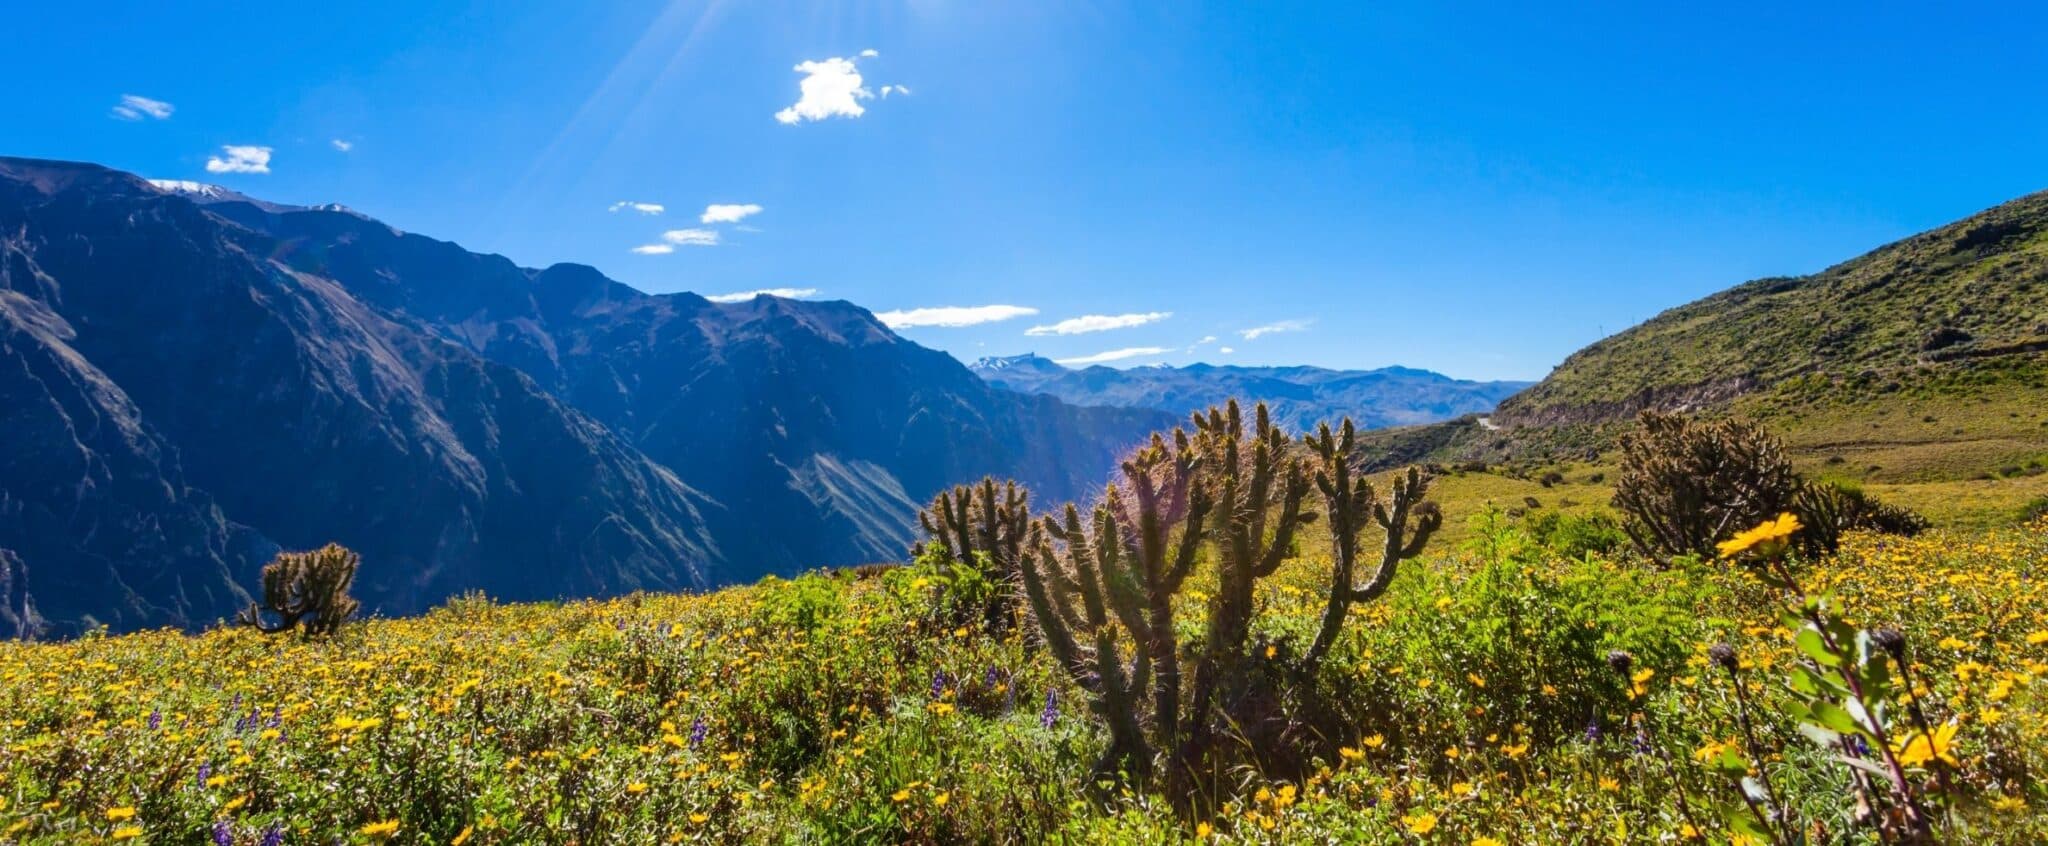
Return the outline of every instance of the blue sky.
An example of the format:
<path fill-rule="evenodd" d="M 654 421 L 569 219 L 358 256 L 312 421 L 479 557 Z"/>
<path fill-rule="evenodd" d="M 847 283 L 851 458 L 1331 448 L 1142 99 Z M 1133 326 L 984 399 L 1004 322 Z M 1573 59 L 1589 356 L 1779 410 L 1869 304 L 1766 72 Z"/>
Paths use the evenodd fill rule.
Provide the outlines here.
<path fill-rule="evenodd" d="M 393 224 L 534 265 L 582 261 L 647 291 L 809 289 L 906 320 L 1009 318 L 965 326 L 904 325 L 903 335 L 964 357 L 1032 351 L 1068 360 L 1148 348 L 1115 364 L 1192 361 L 1426 367 L 1469 378 L 1538 378 L 1574 349 L 1672 306 L 1752 277 L 1808 272 L 2048 184 L 2048 14 L 2031 5 L 1920 8 L 1886 4 L 1618 4 L 1565 11 L 1475 5 L 1358 3 L 627 2 L 407 3 L 25 5 L 10 11 L 0 71 L 12 83 L 0 154 L 91 160 L 154 177 L 204 180 L 283 202 L 342 202 Z M 660 215 L 613 205 L 660 204 Z"/>

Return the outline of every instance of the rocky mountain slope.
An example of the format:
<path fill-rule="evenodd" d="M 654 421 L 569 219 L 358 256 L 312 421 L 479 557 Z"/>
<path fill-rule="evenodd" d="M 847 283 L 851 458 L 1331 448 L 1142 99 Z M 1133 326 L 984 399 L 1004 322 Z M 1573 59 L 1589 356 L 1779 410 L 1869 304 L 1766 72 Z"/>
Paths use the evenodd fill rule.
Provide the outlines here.
<path fill-rule="evenodd" d="M 1480 382 L 1455 379 L 1429 371 L 1396 366 L 1359 372 L 1311 367 L 1246 367 L 1203 364 L 1118 369 L 1097 365 L 1074 371 L 1033 353 L 1019 356 L 982 358 L 971 368 L 989 382 L 1020 391 L 1049 394 L 1073 404 L 1162 409 L 1181 416 L 1234 398 L 1268 402 L 1276 419 L 1296 431 L 1308 431 L 1318 423 L 1348 417 L 1366 428 L 1421 424 L 1492 410 L 1500 401 L 1531 384 L 1524 382 Z"/>
<path fill-rule="evenodd" d="M 1114 455 L 1165 416 L 1067 405 L 989 388 L 948 357 L 899 339 L 857 306 L 771 299 L 722 306 L 689 294 L 648 296 L 575 264 L 535 270 L 389 227 L 339 207 L 292 208 L 71 163 L 0 158 L 0 608 L 0 634 L 69 633 L 88 626 L 197 625 L 233 611 L 272 551 L 339 541 L 365 554 L 359 590 L 373 609 L 402 614 L 471 588 L 519 599 L 732 583 L 768 572 L 897 557 L 909 540 L 914 504 L 945 484 L 988 472 L 1019 477 L 1057 496 L 1072 496 L 1099 481 Z"/>

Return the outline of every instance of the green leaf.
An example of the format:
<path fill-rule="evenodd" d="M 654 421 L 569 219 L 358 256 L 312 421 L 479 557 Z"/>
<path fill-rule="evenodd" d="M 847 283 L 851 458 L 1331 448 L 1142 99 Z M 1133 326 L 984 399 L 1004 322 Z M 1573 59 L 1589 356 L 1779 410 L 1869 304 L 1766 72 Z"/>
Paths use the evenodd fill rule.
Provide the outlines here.
<path fill-rule="evenodd" d="M 1839 740 L 1839 735 L 1811 722 L 1801 722 L 1796 728 L 1803 735 L 1814 741 L 1818 745 L 1824 748 L 1834 746 Z"/>
<path fill-rule="evenodd" d="M 1819 631 L 1809 626 L 1798 631 L 1795 637 L 1795 645 L 1810 658 L 1824 666 L 1833 668 L 1841 666 L 1843 660 L 1840 656 L 1829 650 Z"/>
<path fill-rule="evenodd" d="M 1816 723 L 1839 734 L 1864 734 L 1863 730 L 1856 717 L 1842 707 L 1825 701 L 1812 702 L 1810 710 Z"/>

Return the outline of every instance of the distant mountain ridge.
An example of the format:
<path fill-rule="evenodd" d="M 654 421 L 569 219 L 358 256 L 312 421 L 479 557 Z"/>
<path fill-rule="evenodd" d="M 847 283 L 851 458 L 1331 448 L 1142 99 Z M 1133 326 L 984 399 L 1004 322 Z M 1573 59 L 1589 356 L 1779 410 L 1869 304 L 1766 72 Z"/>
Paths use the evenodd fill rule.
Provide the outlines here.
<path fill-rule="evenodd" d="M 94 165 L 0 158 L 0 635 L 75 633 L 91 626 L 197 625 L 235 611 L 256 583 L 256 568 L 277 550 L 340 541 L 365 555 L 358 590 L 372 609 L 407 614 L 469 588 L 516 600 L 709 586 L 802 568 L 898 558 L 911 539 L 915 505 L 942 486 L 988 473 L 1017 477 L 1055 497 L 1074 497 L 1100 482 L 1118 453 L 1169 418 L 1159 413 L 1074 406 L 991 388 L 949 357 L 899 338 L 858 306 L 765 298 L 722 306 L 692 294 L 646 295 L 578 264 L 535 270 L 391 227 L 342 208 L 277 205 L 197 183 L 160 185 Z"/>
<path fill-rule="evenodd" d="M 1459 380 L 1429 371 L 1399 366 L 1353 372 L 1306 366 L 1263 367 L 1199 364 L 1118 369 L 1098 365 L 1076 370 L 1035 354 L 980 358 L 970 369 L 988 381 L 1014 390 L 1051 395 L 1077 405 L 1162 409 L 1181 416 L 1232 399 L 1267 402 L 1276 419 L 1298 432 L 1348 416 L 1365 429 L 1420 424 L 1490 411 L 1505 398 L 1528 386 L 1528 382 Z"/>

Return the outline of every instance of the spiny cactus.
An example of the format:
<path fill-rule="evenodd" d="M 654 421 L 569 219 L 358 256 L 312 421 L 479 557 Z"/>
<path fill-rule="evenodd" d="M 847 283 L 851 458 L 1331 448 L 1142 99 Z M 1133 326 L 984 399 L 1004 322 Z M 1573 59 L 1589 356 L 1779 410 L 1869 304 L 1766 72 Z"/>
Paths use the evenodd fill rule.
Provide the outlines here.
<path fill-rule="evenodd" d="M 1171 792 L 1184 801 L 1199 802 L 1205 780 L 1226 771 L 1221 733 L 1244 722 L 1243 702 L 1295 700 L 1314 685 L 1315 666 L 1336 636 L 1350 604 L 1378 597 L 1399 561 L 1415 556 L 1441 522 L 1433 506 L 1421 501 L 1427 485 L 1418 471 L 1396 480 L 1390 501 L 1381 502 L 1370 485 L 1354 475 L 1354 433 L 1347 420 L 1339 438 L 1327 428 L 1304 442 L 1321 463 L 1314 463 L 1257 407 L 1249 431 L 1236 403 L 1195 416 L 1193 436 L 1183 429 L 1153 439 L 1122 465 L 1122 476 L 1087 514 L 1070 503 L 1060 517 L 1039 522 L 1019 573 L 1042 640 L 1090 696 L 1110 732 L 1110 746 L 1095 767 L 1096 778 L 1148 777 L 1159 754 L 1167 757 Z M 1320 485 L 1334 523 L 1331 611 L 1307 656 L 1288 673 L 1263 672 L 1250 640 L 1257 580 L 1272 575 L 1292 552 L 1296 531 L 1319 517 L 1305 508 L 1306 497 Z M 1217 578 L 1189 694 L 1182 696 L 1182 645 L 1176 637 L 1172 599 L 1181 591 L 1206 547 Z M 1361 534 L 1373 522 L 1389 533 L 1373 578 L 1362 586 L 1352 583 Z"/>
<path fill-rule="evenodd" d="M 992 631 L 1007 628 L 1014 624 L 1017 572 L 1030 531 L 1029 491 L 1011 480 L 1000 484 L 987 477 L 973 486 L 961 485 L 939 493 L 919 516 L 920 525 L 932 543 L 952 561 L 980 566 L 993 583 L 1005 586 L 985 610 L 985 622 Z M 918 550 L 912 549 L 912 558 L 917 557 Z"/>
<path fill-rule="evenodd" d="M 1302 677 L 1312 679 L 1322 659 L 1334 643 L 1351 604 L 1374 601 L 1390 586 L 1400 561 L 1417 557 L 1441 523 L 1441 514 L 1434 503 L 1424 501 L 1428 480 L 1414 467 L 1392 481 L 1389 500 L 1382 502 L 1371 484 L 1354 470 L 1355 431 L 1348 418 L 1335 435 L 1325 423 L 1316 435 L 1305 439 L 1317 458 L 1315 481 L 1325 503 L 1331 540 L 1332 566 L 1331 584 L 1326 609 L 1315 639 L 1298 669 Z M 1359 544 L 1369 522 L 1378 525 L 1385 534 L 1380 556 L 1370 578 L 1362 584 L 1353 584 Z"/>
<path fill-rule="evenodd" d="M 299 626 L 307 636 L 333 634 L 356 613 L 360 604 L 348 594 L 360 560 L 356 553 L 331 542 L 319 550 L 308 552 L 282 552 L 262 570 L 263 601 L 262 606 L 252 605 L 239 616 L 239 622 L 269 633 L 283 632 Z M 276 624 L 266 622 L 263 615 L 266 610 L 280 618 Z"/>
<path fill-rule="evenodd" d="M 1046 645 L 1081 685 L 1098 693 L 1098 707 L 1112 731 L 1111 749 L 1097 765 L 1097 777 L 1125 771 L 1141 777 L 1149 772 L 1155 750 L 1176 744 L 1179 730 L 1181 674 L 1171 601 L 1193 568 L 1211 507 L 1207 492 L 1195 482 L 1199 459 L 1183 429 L 1174 431 L 1172 445 L 1158 434 L 1122 464 L 1123 484 L 1108 486 L 1085 527 L 1078 507 L 1068 504 L 1062 521 L 1048 516 L 1040 525 L 1020 573 L 1026 595 Z M 1127 669 L 1120 650 L 1120 632 L 1128 632 L 1133 643 L 1133 657 Z M 1145 735 L 1139 721 L 1149 687 L 1151 737 Z"/>
<path fill-rule="evenodd" d="M 1292 551 L 1295 531 L 1317 515 L 1301 511 L 1312 484 L 1306 462 L 1292 450 L 1288 437 L 1272 423 L 1264 404 L 1255 406 L 1253 430 L 1246 432 L 1236 402 L 1196 418 L 1198 450 L 1212 459 L 1204 465 L 1207 485 L 1215 498 L 1217 517 L 1212 533 L 1216 555 L 1216 584 L 1209 608 L 1203 655 L 1194 672 L 1186 742 L 1175 753 L 1174 778 L 1186 780 L 1215 747 L 1222 720 L 1212 718 L 1228 703 L 1247 701 L 1252 677 L 1249 640 L 1256 580 L 1271 575 Z M 1184 783 L 1175 787 L 1177 793 L 1186 793 L 1192 786 Z"/>
<path fill-rule="evenodd" d="M 1646 411 L 1639 419 L 1636 429 L 1623 437 L 1621 470 L 1612 504 L 1627 516 L 1624 528 L 1644 554 L 1660 560 L 1680 555 L 1714 558 L 1716 543 L 1734 532 L 1790 509 L 1801 485 L 1780 443 L 1758 426 L 1734 420 L 1701 421 Z"/>

